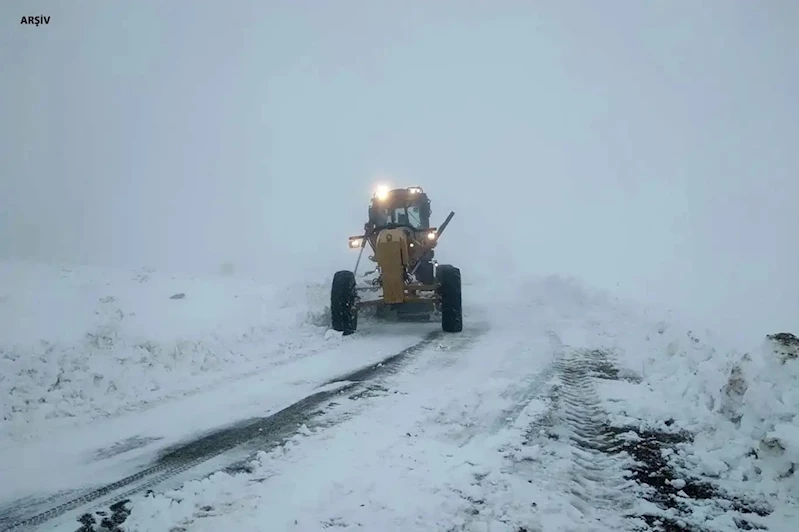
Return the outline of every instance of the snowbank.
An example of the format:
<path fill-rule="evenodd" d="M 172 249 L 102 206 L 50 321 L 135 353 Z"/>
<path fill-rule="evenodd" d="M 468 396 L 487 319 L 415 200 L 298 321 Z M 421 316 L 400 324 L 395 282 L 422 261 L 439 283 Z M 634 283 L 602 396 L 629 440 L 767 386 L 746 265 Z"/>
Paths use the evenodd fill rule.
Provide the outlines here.
<path fill-rule="evenodd" d="M 746 494 L 783 510 L 794 508 L 799 500 L 799 476 L 795 471 L 799 455 L 799 339 L 788 333 L 753 339 L 749 344 L 741 344 L 739 333 L 720 334 L 663 308 L 624 300 L 584 287 L 579 281 L 554 277 L 507 281 L 512 286 L 489 300 L 506 310 L 509 330 L 532 318 L 555 332 L 564 352 L 595 349 L 611 353 L 617 366 L 617 375 L 598 383 L 604 409 L 609 413 L 611 425 L 668 433 L 687 432 L 693 435 L 693 443 L 683 447 L 673 459 L 673 465 L 689 478 L 699 476 L 732 493 Z"/>
<path fill-rule="evenodd" d="M 279 288 L 249 279 L 218 276 L 171 276 L 149 270 L 112 271 L 88 267 L 62 267 L 24 261 L 1 261 L 0 272 L 0 321 L 3 325 L 0 344 L 0 441 L 10 437 L 18 439 L 34 436 L 45 424 L 50 427 L 111 415 L 201 387 L 232 374 L 244 374 L 295 355 L 296 350 L 325 336 L 327 292 L 325 285 L 285 284 Z"/>
<path fill-rule="evenodd" d="M 722 391 L 722 400 L 719 411 L 731 422 L 723 427 L 732 432 L 734 427 L 750 448 L 734 471 L 737 477 L 762 478 L 766 493 L 781 496 L 786 495 L 799 496 L 799 477 L 795 474 L 795 468 L 799 461 L 799 359 L 799 340 L 791 334 L 782 333 L 765 338 L 759 350 L 743 355 L 728 373 L 728 379 Z M 721 452 L 718 457 L 723 462 L 729 462 Z"/>
<path fill-rule="evenodd" d="M 799 497 L 799 477 L 793 473 L 799 456 L 799 341 L 787 334 L 772 336 L 747 346 L 735 345 L 713 331 L 693 329 L 672 316 L 665 320 L 656 320 L 642 310 L 638 315 L 632 313 L 620 314 L 616 327 L 615 340 L 604 345 L 616 354 L 621 365 L 620 381 L 610 381 L 603 387 L 607 408 L 613 415 L 613 424 L 620 426 L 632 425 L 665 432 L 688 431 L 694 435 L 694 444 L 685 450 L 684 467 L 695 474 L 715 479 L 721 486 L 739 490 L 776 502 Z"/>
<path fill-rule="evenodd" d="M 697 474 L 713 478 L 721 485 L 775 501 L 799 498 L 799 477 L 794 473 L 799 456 L 799 341 L 791 334 L 780 334 L 741 345 L 738 335 L 717 333 L 664 308 L 616 298 L 608 293 L 589 289 L 573 278 L 549 277 L 504 279 L 492 287 L 477 285 L 463 297 L 487 302 L 485 313 L 500 310 L 509 330 L 525 324 L 529 331 L 530 318 L 555 332 L 564 349 L 595 349 L 614 353 L 618 367 L 618 380 L 608 380 L 600 387 L 613 424 L 669 432 L 684 430 L 694 434 L 694 442 L 683 457 L 685 467 Z"/>

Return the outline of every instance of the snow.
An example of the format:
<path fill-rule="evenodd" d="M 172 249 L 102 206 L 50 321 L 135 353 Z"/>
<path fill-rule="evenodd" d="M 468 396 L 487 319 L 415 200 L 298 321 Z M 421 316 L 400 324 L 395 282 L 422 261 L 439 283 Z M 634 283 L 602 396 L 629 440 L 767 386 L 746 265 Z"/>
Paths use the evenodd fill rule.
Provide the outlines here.
<path fill-rule="evenodd" d="M 325 284 L 276 286 L 247 279 L 217 276 L 196 277 L 164 275 L 145 269 L 138 271 L 113 271 L 87 267 L 60 267 L 33 262 L 3 260 L 0 264 L 0 319 L 5 329 L 0 341 L 0 393 L 5 399 L 0 405 L 0 442 L 38 438 L 50 429 L 83 424 L 89 420 L 116 415 L 170 397 L 174 397 L 296 357 L 302 351 L 326 346 L 323 326 L 327 292 Z M 184 294 L 183 299 L 170 299 L 177 294 Z"/>
<path fill-rule="evenodd" d="M 727 490 L 770 502 L 775 511 L 760 521 L 779 531 L 798 516 L 799 481 L 792 471 L 799 459 L 799 363 L 795 349 L 770 339 L 756 339 L 748 346 L 683 322 L 666 311 L 592 290 L 573 279 L 529 276 L 498 283 L 464 277 L 465 333 L 444 336 L 413 356 L 400 371 L 384 373 L 369 394 L 346 396 L 356 384 L 340 376 L 413 345 L 438 325 L 395 324 L 344 337 L 326 328 L 327 282 L 270 284 L 232 277 L 175 277 L 150 271 L 120 272 L 5 261 L 1 266 L 0 319 L 11 325 L 3 340 L 0 392 L 12 400 L 3 403 L 0 473 L 4 479 L 0 500 L 115 480 L 150 462 L 159 450 L 214 428 L 277 411 L 316 392 L 342 390 L 344 398 L 327 405 L 322 419 L 304 424 L 286 443 L 252 457 L 251 471 L 194 477 L 150 495 L 134 496 L 126 532 L 172 530 L 315 530 L 347 526 L 373 530 L 546 531 L 630 529 L 625 513 L 659 515 L 722 532 L 737 530 L 734 511 L 711 507 L 688 496 L 697 478 L 708 479 Z M 623 429 L 618 441 L 641 442 L 644 428 L 672 434 L 687 430 L 694 440 L 661 451 L 676 473 L 667 482 L 692 512 L 691 519 L 642 499 L 640 489 L 624 472 L 630 463 L 580 445 L 581 438 L 606 423 Z M 616 375 L 571 377 L 562 368 L 580 368 L 597 352 L 606 353 Z M 144 442 L 121 458 L 97 460 L 97 453 L 134 438 Z M 59 530 L 74 530 L 73 522 L 62 522 Z"/>
<path fill-rule="evenodd" d="M 138 501 L 128 522 L 130 531 L 154 531 L 183 526 L 196 531 L 228 529 L 267 530 L 315 530 L 336 525 L 374 530 L 510 530 L 534 516 L 529 501 L 536 500 L 546 530 L 565 530 L 563 523 L 588 521 L 571 502 L 556 491 L 548 493 L 542 478 L 534 484 L 503 468 L 511 464 L 505 453 L 532 461 L 540 457 L 541 449 L 508 448 L 508 442 L 520 439 L 527 426 L 544 408 L 541 401 L 533 401 L 515 417 L 505 411 L 514 406 L 516 398 L 508 394 L 507 382 L 516 381 L 522 364 L 527 367 L 523 380 L 535 381 L 551 359 L 548 339 L 526 346 L 513 336 L 505 339 L 482 337 L 465 351 L 441 346 L 414 361 L 407 371 L 386 379 L 385 386 L 397 392 L 362 402 L 359 413 L 323 430 L 307 431 L 270 453 L 260 453 L 255 460 L 253 473 L 238 475 L 218 473 L 206 479 L 189 482 L 182 489 Z M 568 468 L 566 457 L 557 454 L 544 460 Z M 547 481 L 558 483 L 558 469 L 551 468 Z M 335 407 L 328 415 L 336 419 Z"/>
<path fill-rule="evenodd" d="M 35 495 L 41 491 L 76 488 L 98 482 L 112 482 L 130 471 L 126 468 L 146 465 L 160 449 L 221 426 L 276 412 L 309 395 L 346 386 L 346 381 L 323 385 L 330 378 L 377 362 L 418 342 L 431 328 L 393 326 L 389 334 L 371 334 L 367 325 L 360 337 L 342 337 L 327 330 L 327 286 L 310 284 L 264 285 L 252 280 L 221 277 L 178 277 L 151 272 L 130 272 L 3 261 L 1 279 L 20 281 L 2 286 L 2 318 L 11 334 L 3 337 L 0 388 L 4 418 L 0 431 L 0 502 Z M 129 442 L 140 442 L 118 459 L 98 459 Z M 171 300 L 174 293 L 185 293 L 185 299 Z M 94 343 L 99 329 L 106 340 Z M 42 319 L 38 327 L 22 327 Z"/>
<path fill-rule="evenodd" d="M 629 423 L 672 432 L 682 429 L 695 433 L 694 445 L 685 459 L 699 471 L 751 493 L 777 501 L 795 500 L 799 495 L 799 478 L 789 472 L 799 461 L 797 450 L 799 442 L 799 360 L 785 355 L 785 348 L 767 338 L 748 346 L 734 346 L 711 331 L 699 332 L 677 323 L 648 322 L 631 318 L 619 324 L 620 334 L 627 337 L 628 345 L 635 345 L 638 333 L 637 347 L 618 351 L 626 368 L 641 379 L 640 383 L 609 382 L 603 387 L 606 399 L 605 407 L 615 416 L 615 421 L 620 427 Z"/>

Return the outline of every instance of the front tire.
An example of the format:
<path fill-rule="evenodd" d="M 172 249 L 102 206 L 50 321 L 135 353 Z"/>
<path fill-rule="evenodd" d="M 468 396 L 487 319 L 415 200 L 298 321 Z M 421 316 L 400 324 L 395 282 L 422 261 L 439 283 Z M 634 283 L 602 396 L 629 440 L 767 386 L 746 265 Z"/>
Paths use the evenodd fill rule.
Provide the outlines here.
<path fill-rule="evenodd" d="M 449 265 L 439 265 L 437 268 L 437 274 L 439 285 L 439 293 L 441 305 L 442 325 L 442 329 L 446 332 L 452 333 L 461 332 L 463 327 L 462 314 L 461 275 L 459 268 Z"/>
<path fill-rule="evenodd" d="M 336 272 L 333 279 L 331 290 L 331 324 L 333 329 L 346 335 L 353 334 L 357 329 L 358 314 L 356 285 L 355 276 L 353 272 L 347 270 Z"/>

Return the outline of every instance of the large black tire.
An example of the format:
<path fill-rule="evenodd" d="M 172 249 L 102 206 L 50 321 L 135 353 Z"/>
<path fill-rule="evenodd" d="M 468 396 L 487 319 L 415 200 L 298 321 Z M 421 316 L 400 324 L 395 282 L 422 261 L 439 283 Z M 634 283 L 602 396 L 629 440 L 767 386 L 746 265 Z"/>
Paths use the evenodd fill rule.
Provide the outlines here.
<path fill-rule="evenodd" d="M 340 271 L 335 273 L 332 284 L 331 291 L 331 316 L 332 328 L 336 331 L 343 332 L 344 335 L 349 335 L 355 332 L 357 328 L 358 312 L 356 301 L 357 297 L 355 277 L 353 272 L 349 271 Z"/>
<path fill-rule="evenodd" d="M 439 284 L 439 293 L 441 300 L 442 328 L 445 332 L 454 333 L 461 332 L 463 327 L 462 312 L 461 279 L 461 274 L 459 269 L 450 265 L 438 265 L 437 270 L 437 276 Z"/>

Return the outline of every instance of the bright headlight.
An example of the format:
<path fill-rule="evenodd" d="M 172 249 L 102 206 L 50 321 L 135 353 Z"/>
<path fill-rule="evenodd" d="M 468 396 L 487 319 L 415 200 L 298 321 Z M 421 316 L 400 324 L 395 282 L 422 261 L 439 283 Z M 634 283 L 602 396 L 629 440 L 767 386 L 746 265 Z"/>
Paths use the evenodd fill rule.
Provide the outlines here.
<path fill-rule="evenodd" d="M 427 238 L 430 240 L 434 240 L 436 237 L 436 233 L 434 232 L 430 232 L 427 234 Z"/>
<path fill-rule="evenodd" d="M 388 186 L 386 185 L 379 185 L 376 189 L 375 193 L 375 197 L 379 200 L 382 201 L 386 199 L 387 199 L 390 190 Z"/>
<path fill-rule="evenodd" d="M 361 247 L 361 244 L 362 240 L 360 239 L 353 239 L 349 241 L 349 244 L 350 248 L 357 248 Z"/>

